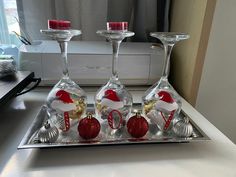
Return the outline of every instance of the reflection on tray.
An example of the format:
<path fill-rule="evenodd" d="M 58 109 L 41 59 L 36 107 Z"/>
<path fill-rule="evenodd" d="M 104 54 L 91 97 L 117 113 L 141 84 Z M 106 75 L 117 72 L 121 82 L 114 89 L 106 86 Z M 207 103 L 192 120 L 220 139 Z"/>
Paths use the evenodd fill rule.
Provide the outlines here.
<path fill-rule="evenodd" d="M 45 148 L 60 147 L 83 146 L 111 145 L 128 144 L 139 144 L 162 143 L 173 143 L 188 142 L 202 140 L 209 140 L 209 137 L 189 118 L 191 124 L 193 128 L 192 133 L 190 137 L 178 137 L 171 131 L 167 134 L 162 134 L 156 125 L 149 122 L 149 129 L 147 133 L 144 137 L 140 138 L 132 138 L 127 131 L 126 126 L 119 130 L 121 131 L 116 131 L 117 136 L 113 136 L 111 137 L 106 135 L 113 132 L 106 132 L 109 131 L 107 123 L 101 123 L 101 130 L 98 136 L 91 140 L 85 140 L 80 137 L 77 130 L 78 124 L 78 120 L 71 120 L 71 129 L 67 132 L 59 131 L 58 136 L 56 142 L 52 143 L 43 143 L 39 141 L 38 136 L 38 132 L 45 122 L 47 122 L 47 116 L 46 109 L 43 105 L 40 111 L 29 129 L 19 145 L 18 149 L 33 148 Z M 90 112 L 94 112 L 94 104 L 88 104 L 87 110 Z M 133 109 L 140 109 L 141 105 L 140 103 L 133 103 Z M 185 117 L 189 117 L 182 110 L 180 116 Z M 115 139 L 114 137 L 119 137 Z"/>

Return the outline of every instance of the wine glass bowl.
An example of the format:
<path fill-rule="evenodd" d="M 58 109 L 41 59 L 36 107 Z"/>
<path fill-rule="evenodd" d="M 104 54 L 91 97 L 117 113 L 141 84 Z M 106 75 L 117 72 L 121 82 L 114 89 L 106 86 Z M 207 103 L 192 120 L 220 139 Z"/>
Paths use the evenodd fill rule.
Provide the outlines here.
<path fill-rule="evenodd" d="M 59 41 L 57 42 L 62 41 L 62 42 L 67 41 L 67 42 L 71 40 L 72 37 L 77 36 L 82 34 L 81 30 L 69 29 L 62 30 L 56 29 L 47 29 L 45 30 L 40 30 L 40 32 L 45 34 L 52 38 L 53 39 Z"/>
<path fill-rule="evenodd" d="M 134 35 L 134 32 L 119 30 L 101 30 L 97 31 L 97 34 L 101 36 L 103 36 L 109 40 L 122 40 L 127 37 L 130 37 Z"/>
<path fill-rule="evenodd" d="M 163 43 L 172 43 L 174 44 L 179 41 L 187 39 L 190 37 L 189 35 L 185 33 L 173 32 L 152 32 L 151 31 L 150 36 L 157 38 Z"/>

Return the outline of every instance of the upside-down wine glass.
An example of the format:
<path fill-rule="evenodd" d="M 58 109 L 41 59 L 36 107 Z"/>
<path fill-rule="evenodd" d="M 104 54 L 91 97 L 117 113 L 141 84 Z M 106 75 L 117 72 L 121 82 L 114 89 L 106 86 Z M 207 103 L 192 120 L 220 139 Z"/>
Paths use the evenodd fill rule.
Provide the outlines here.
<path fill-rule="evenodd" d="M 178 41 L 184 40 L 189 38 L 189 35 L 183 33 L 165 32 L 154 32 L 149 35 L 156 38 L 157 38 L 161 41 L 164 47 L 164 53 L 165 51 L 164 60 L 164 65 L 162 75 L 159 81 L 146 91 L 142 99 L 143 101 L 143 110 L 146 116 L 150 119 L 152 123 L 156 124 L 162 133 L 168 133 L 168 129 L 169 131 L 173 125 L 174 118 L 178 116 L 180 112 L 182 104 L 181 98 L 175 90 L 168 81 L 168 77 L 170 68 L 170 58 L 173 47 Z"/>
<path fill-rule="evenodd" d="M 131 110 L 132 102 L 132 96 L 124 86 L 119 80 L 118 75 L 118 58 L 119 48 L 121 43 L 124 38 L 133 36 L 135 32 L 131 32 L 127 30 L 128 26 L 128 22 L 107 22 L 107 30 L 101 30 L 97 31 L 97 34 L 102 36 L 111 42 L 113 54 L 112 55 L 112 74 L 108 82 L 102 87 L 98 90 L 95 97 L 96 113 L 99 118 L 101 123 L 104 128 L 106 137 L 109 138 L 114 138 L 116 139 L 121 137 L 124 126 L 129 115 Z"/>
<path fill-rule="evenodd" d="M 45 34 L 58 42 L 61 52 L 61 59 L 63 64 L 62 77 L 59 82 L 55 85 L 48 95 L 46 103 L 47 107 L 47 112 L 52 121 L 56 124 L 58 128 L 67 133 L 70 129 L 72 120 L 75 119 L 79 119 L 86 110 L 86 103 L 87 97 L 85 93 L 75 82 L 70 79 L 69 75 L 68 66 L 67 53 L 67 49 L 68 43 L 72 37 L 82 34 L 80 30 L 70 29 L 70 21 L 54 20 L 49 20 L 48 22 L 49 28 L 45 30 L 41 30 L 41 33 Z"/>

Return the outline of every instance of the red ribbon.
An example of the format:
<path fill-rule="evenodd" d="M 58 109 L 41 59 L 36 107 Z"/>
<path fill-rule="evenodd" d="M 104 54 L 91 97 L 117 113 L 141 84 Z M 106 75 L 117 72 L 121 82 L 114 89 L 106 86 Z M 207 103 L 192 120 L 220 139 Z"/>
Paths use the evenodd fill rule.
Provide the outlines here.
<path fill-rule="evenodd" d="M 174 114 L 176 110 L 175 110 L 171 111 L 171 112 L 167 120 L 161 111 L 161 115 L 165 122 L 164 129 L 165 130 L 167 130 L 170 125 L 171 122 L 173 118 Z"/>
<path fill-rule="evenodd" d="M 69 130 L 70 129 L 70 125 L 69 114 L 68 112 L 64 112 L 64 120 L 65 128 L 62 130 L 65 132 Z"/>

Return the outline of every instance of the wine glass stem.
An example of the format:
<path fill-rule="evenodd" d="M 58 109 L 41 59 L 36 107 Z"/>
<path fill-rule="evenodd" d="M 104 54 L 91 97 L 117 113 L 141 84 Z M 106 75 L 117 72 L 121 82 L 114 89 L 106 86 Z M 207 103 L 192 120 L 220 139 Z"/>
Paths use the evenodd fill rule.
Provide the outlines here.
<path fill-rule="evenodd" d="M 66 41 L 59 41 L 59 45 L 61 50 L 61 57 L 63 65 L 63 74 L 62 78 L 64 79 L 68 79 L 69 77 L 68 67 L 67 52 L 67 48 L 68 42 Z"/>
<path fill-rule="evenodd" d="M 117 73 L 118 65 L 118 57 L 119 49 L 121 41 L 122 40 L 114 40 L 110 41 L 112 42 L 113 55 L 112 62 L 112 79 L 114 80 L 118 80 L 118 71 Z"/>
<path fill-rule="evenodd" d="M 170 68 L 170 58 L 171 54 L 174 44 L 164 43 L 163 42 L 164 48 L 165 58 L 163 71 L 162 74 L 162 78 L 167 79 L 168 79 Z"/>

